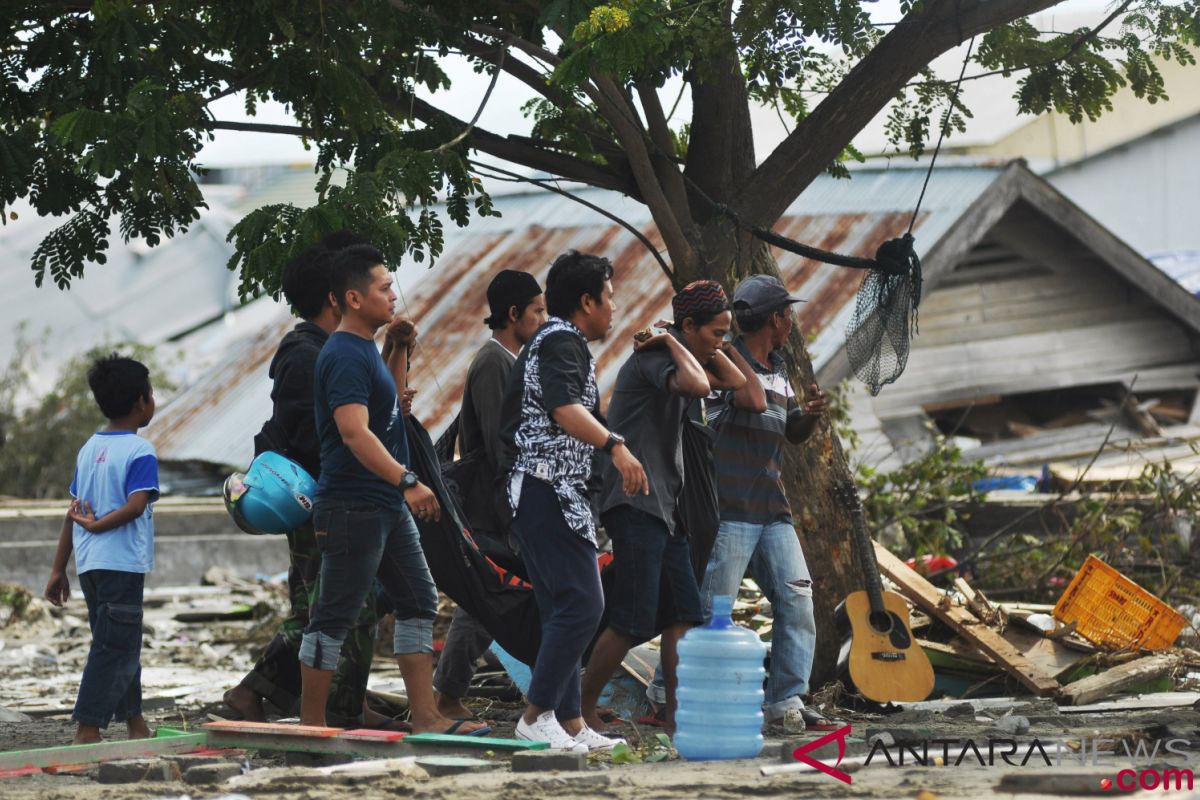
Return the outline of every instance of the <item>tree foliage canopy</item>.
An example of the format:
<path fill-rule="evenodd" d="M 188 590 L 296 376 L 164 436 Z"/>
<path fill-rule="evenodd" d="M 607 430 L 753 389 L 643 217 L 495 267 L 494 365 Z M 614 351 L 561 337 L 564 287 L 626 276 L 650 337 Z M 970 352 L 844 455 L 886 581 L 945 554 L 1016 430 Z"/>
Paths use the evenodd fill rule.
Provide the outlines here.
<path fill-rule="evenodd" d="M 34 278 L 67 286 L 91 262 L 103 262 L 113 233 L 154 244 L 194 223 L 205 202 L 197 184 L 198 152 L 218 129 L 264 130 L 303 137 L 315 151 L 319 201 L 308 209 L 279 204 L 254 210 L 235 227 L 232 268 L 241 268 L 243 293 L 278 292 L 278 270 L 291 254 L 328 232 L 347 227 L 363 231 L 391 258 L 432 259 L 442 249 L 443 222 L 430 206 L 439 199 L 455 225 L 494 212 L 479 179 L 477 156 L 628 194 L 649 205 L 678 277 L 689 278 L 723 268 L 721 255 L 704 228 L 723 214 L 769 228 L 810 181 L 826 169 L 842 173 L 852 138 L 892 100 L 888 132 L 894 146 L 918 154 L 946 114 L 959 130 L 970 112 L 927 67 L 933 58 L 974 36 L 976 69 L 1020 75 L 1016 97 L 1024 113 L 1058 108 L 1077 120 L 1107 111 L 1111 94 L 1125 85 L 1151 102 L 1166 98 L 1155 57 L 1193 62 L 1190 46 L 1200 41 L 1200 1 L 1124 0 L 1098 29 L 1040 32 L 1023 18 L 1058 0 L 905 0 L 899 21 L 880 25 L 861 0 L 472 0 L 327 2 L 267 0 L 220 3 L 178 0 L 4 0 L 0 20 L 0 207 L 6 219 L 19 199 L 28 200 L 36 213 L 63 219 L 33 254 Z M 528 135 L 499 135 L 445 113 L 435 101 L 449 81 L 439 61 L 450 52 L 467 56 L 482 73 L 504 72 L 534 90 Z M 266 99 L 285 103 L 297 120 L 296 127 L 234 123 L 214 118 L 212 102 L 242 92 L 249 112 Z M 750 135 L 751 103 L 775 106 L 792 130 L 776 150 L 757 162 Z M 659 90 L 676 77 L 691 96 L 691 119 L 672 125 Z"/>

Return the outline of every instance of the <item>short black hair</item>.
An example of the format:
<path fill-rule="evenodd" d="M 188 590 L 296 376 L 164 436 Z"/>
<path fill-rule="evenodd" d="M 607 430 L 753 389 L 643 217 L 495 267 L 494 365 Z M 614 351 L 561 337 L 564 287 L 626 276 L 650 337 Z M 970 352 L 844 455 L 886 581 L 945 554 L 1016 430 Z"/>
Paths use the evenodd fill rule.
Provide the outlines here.
<path fill-rule="evenodd" d="M 345 228 L 325 236 L 319 244 L 331 251 L 338 251 L 351 246 L 358 245 L 369 245 L 370 241 L 365 237 Z"/>
<path fill-rule="evenodd" d="M 367 291 L 371 271 L 375 266 L 385 264 L 385 258 L 379 250 L 368 244 L 356 244 L 343 249 L 334 254 L 330 280 L 330 287 L 336 301 L 344 307 L 346 292 L 351 289 L 362 292 Z"/>
<path fill-rule="evenodd" d="M 790 303 L 784 303 L 775 308 L 756 313 L 734 310 L 739 329 L 744 333 L 751 333 L 762 329 L 770 320 L 772 316 L 783 311 L 789 307 Z"/>
<path fill-rule="evenodd" d="M 585 294 L 592 296 L 597 303 L 601 301 L 605 282 L 612 279 L 613 269 L 609 259 L 570 250 L 555 259 L 547 276 L 545 296 L 548 314 L 565 320 L 581 307 L 581 297 Z"/>
<path fill-rule="evenodd" d="M 282 276 L 282 289 L 285 297 L 297 315 L 306 320 L 310 320 L 318 316 L 325 306 L 330 290 L 330 276 L 334 252 L 320 244 L 310 246 L 286 264 Z"/>
<path fill-rule="evenodd" d="M 89 369 L 87 378 L 94 397 L 102 412 L 109 419 L 120 419 L 131 413 L 138 399 L 150 400 L 151 386 L 148 367 L 131 358 L 112 353 L 96 360 Z"/>

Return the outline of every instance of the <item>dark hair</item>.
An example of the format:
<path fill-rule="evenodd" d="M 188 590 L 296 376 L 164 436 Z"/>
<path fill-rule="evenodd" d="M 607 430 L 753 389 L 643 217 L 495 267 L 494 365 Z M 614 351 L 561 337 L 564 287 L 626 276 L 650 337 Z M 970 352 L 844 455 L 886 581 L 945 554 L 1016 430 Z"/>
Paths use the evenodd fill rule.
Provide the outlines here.
<path fill-rule="evenodd" d="M 375 266 L 384 264 L 385 260 L 381 252 L 370 244 L 355 244 L 340 250 L 334 255 L 330 278 L 330 287 L 336 301 L 344 307 L 346 292 L 351 289 L 362 292 L 367 291 L 371 271 Z"/>
<path fill-rule="evenodd" d="M 102 412 L 108 419 L 119 419 L 130 414 L 139 398 L 148 400 L 152 394 L 148 368 L 138 361 L 112 353 L 95 361 L 88 371 L 87 378 L 94 397 Z"/>
<path fill-rule="evenodd" d="M 545 296 L 548 314 L 565 320 L 581 307 L 581 295 L 588 294 L 597 302 L 601 301 L 605 282 L 613 277 L 613 268 L 608 259 L 571 250 L 555 259 L 547 276 Z"/>
<path fill-rule="evenodd" d="M 342 229 L 326 236 L 321 240 L 320 245 L 325 248 L 331 251 L 338 251 L 351 246 L 358 245 L 369 245 L 370 241 L 365 237 L 347 229 Z"/>
<path fill-rule="evenodd" d="M 788 307 L 789 303 L 784 303 L 772 309 L 756 313 L 751 313 L 744 311 L 735 311 L 735 314 L 739 329 L 744 333 L 752 333 L 761 329 L 769 322 L 773 315 L 782 312 Z"/>
<path fill-rule="evenodd" d="M 503 330 L 509 326 L 510 320 L 507 311 L 515 307 L 516 311 L 516 315 L 518 319 L 523 315 L 528 307 L 536 300 L 536 296 L 526 300 L 514 303 L 510 305 L 503 316 L 492 314 L 483 321 L 491 330 Z"/>
<path fill-rule="evenodd" d="M 311 245 L 285 265 L 282 276 L 282 289 L 285 297 L 297 315 L 306 320 L 310 320 L 319 315 L 325 306 L 330 290 L 330 276 L 334 252 L 321 245 Z"/>

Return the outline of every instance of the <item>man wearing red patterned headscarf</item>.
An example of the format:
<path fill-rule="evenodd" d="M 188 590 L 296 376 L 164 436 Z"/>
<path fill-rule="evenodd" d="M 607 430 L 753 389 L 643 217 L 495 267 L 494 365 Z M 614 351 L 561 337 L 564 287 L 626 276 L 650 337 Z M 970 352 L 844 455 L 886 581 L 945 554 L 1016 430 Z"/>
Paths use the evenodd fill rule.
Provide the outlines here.
<path fill-rule="evenodd" d="M 604 527 L 613 544 L 615 584 L 608 603 L 609 620 L 590 657 L 581 688 L 582 710 L 587 725 L 597 731 L 605 728 L 595 709 L 602 688 L 632 646 L 655 637 L 663 625 L 661 650 L 667 689 L 667 728 L 673 729 L 676 645 L 685 630 L 703 621 L 703 608 L 691 560 L 686 532 L 677 523 L 676 508 L 683 481 L 682 430 L 690 407 L 716 389 L 735 391 L 743 389 L 748 379 L 722 351 L 732 319 L 728 298 L 719 283 L 699 280 L 688 285 L 673 298 L 674 323 L 665 331 L 635 338 L 634 352 L 620 368 L 609 410 L 610 429 L 624 436 L 626 444 L 646 469 L 649 493 L 629 496 L 615 468 L 604 464 L 599 509 Z"/>

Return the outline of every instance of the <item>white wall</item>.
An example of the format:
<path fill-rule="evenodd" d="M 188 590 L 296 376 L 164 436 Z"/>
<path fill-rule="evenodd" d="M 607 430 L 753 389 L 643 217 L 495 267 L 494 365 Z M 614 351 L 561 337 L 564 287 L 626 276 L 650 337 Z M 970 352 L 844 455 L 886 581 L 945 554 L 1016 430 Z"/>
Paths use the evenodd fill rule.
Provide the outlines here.
<path fill-rule="evenodd" d="M 1200 118 L 1194 117 L 1103 154 L 1060 169 L 1043 177 L 1115 234 L 1143 254 L 1166 250 L 1200 250 Z"/>

